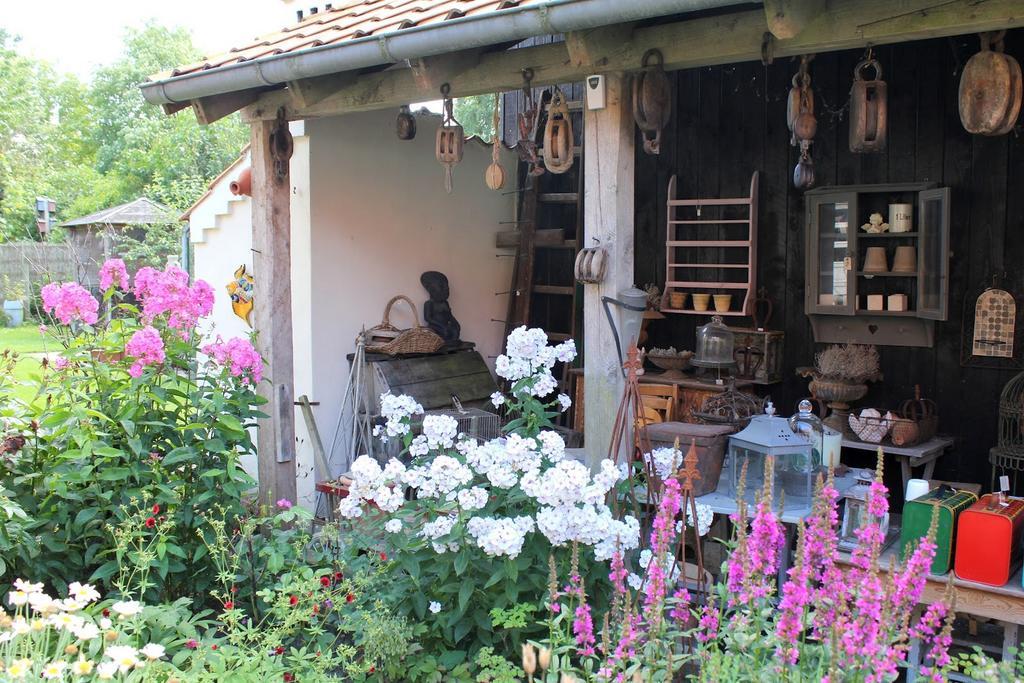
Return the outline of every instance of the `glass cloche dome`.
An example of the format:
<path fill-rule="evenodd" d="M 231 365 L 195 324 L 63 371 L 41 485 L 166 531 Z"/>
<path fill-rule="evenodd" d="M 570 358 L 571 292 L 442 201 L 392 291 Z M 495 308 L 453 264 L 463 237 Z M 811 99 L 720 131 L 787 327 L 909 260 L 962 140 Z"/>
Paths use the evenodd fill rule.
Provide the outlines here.
<path fill-rule="evenodd" d="M 708 368 L 726 368 L 735 365 L 734 354 L 734 333 L 726 327 L 721 317 L 716 315 L 710 322 L 697 330 L 695 355 L 691 362 L 693 366 Z"/>

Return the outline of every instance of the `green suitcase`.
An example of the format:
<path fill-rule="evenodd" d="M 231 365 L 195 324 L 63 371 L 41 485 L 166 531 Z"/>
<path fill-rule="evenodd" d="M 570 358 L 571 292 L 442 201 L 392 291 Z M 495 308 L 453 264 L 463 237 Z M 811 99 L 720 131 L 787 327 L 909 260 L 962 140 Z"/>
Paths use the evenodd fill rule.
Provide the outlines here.
<path fill-rule="evenodd" d="M 956 524 L 960 513 L 968 508 L 978 499 L 975 494 L 967 491 L 958 491 L 946 486 L 941 486 L 915 499 L 906 502 L 903 509 L 902 526 L 900 541 L 900 556 L 905 559 L 908 549 L 913 543 L 927 535 L 931 522 L 933 510 L 938 507 L 938 522 L 935 542 L 937 547 L 936 554 L 931 566 L 931 573 L 938 575 L 945 574 L 950 570 L 954 556 L 954 542 L 956 534 Z"/>

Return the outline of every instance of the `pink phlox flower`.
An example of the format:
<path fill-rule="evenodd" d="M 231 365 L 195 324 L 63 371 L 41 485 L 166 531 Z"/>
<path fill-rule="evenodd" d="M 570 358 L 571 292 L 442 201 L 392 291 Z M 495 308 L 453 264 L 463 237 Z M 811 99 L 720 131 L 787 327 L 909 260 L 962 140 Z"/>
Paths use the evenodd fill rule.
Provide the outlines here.
<path fill-rule="evenodd" d="M 163 272 L 150 267 L 141 268 L 135 275 L 134 293 L 141 303 L 143 320 L 148 323 L 160 316 L 167 315 L 167 325 L 184 333 L 194 328 L 199 319 L 207 315 L 212 311 L 213 301 L 213 291 L 209 284 L 201 280 L 196 280 L 190 287 L 188 274 L 178 266 L 169 264 Z"/>
<path fill-rule="evenodd" d="M 283 498 L 276 501 L 276 506 L 281 509 L 287 510 L 293 507 L 293 503 L 287 498 Z"/>
<path fill-rule="evenodd" d="M 136 379 L 141 376 L 145 366 L 162 364 L 165 359 L 164 343 L 158 331 L 150 325 L 136 331 L 125 346 L 125 354 L 136 359 L 129 369 L 129 374 Z"/>
<path fill-rule="evenodd" d="M 62 371 L 66 369 L 70 366 L 70 362 L 65 356 L 59 355 L 54 358 L 52 365 L 57 371 Z"/>
<path fill-rule="evenodd" d="M 51 314 L 63 324 L 69 324 L 77 320 L 89 325 L 97 323 L 99 303 L 83 286 L 73 282 L 61 283 L 50 283 L 42 288 L 41 295 L 44 311 Z"/>
<path fill-rule="evenodd" d="M 690 616 L 689 607 L 691 600 L 691 596 L 685 587 L 681 587 L 673 593 L 673 597 L 676 601 L 669 613 L 670 617 L 676 622 L 677 626 L 681 628 L 685 626 Z"/>
<path fill-rule="evenodd" d="M 115 285 L 120 289 L 125 291 L 129 289 L 129 276 L 125 264 L 123 260 L 115 258 L 106 260 L 99 271 L 99 276 L 100 288 L 105 291 Z"/>
<path fill-rule="evenodd" d="M 243 384 L 256 384 L 262 381 L 263 362 L 261 356 L 246 338 L 236 337 L 224 342 L 218 340 L 203 347 L 202 351 L 213 359 L 218 365 L 227 366 L 232 376 L 240 378 Z"/>
<path fill-rule="evenodd" d="M 695 635 L 698 641 L 705 643 L 718 638 L 719 619 L 718 614 L 713 607 L 706 605 L 701 607 L 700 617 L 698 623 L 698 630 Z"/>
<path fill-rule="evenodd" d="M 948 615 L 948 609 L 945 604 L 940 602 L 929 605 L 925 612 L 917 623 L 911 629 L 911 636 L 920 639 L 923 646 L 927 644 L 928 648 L 925 657 L 925 662 L 920 669 L 920 674 L 937 683 L 945 681 L 944 670 L 951 662 L 948 650 L 952 643 L 951 635 L 945 627 L 945 622 Z"/>

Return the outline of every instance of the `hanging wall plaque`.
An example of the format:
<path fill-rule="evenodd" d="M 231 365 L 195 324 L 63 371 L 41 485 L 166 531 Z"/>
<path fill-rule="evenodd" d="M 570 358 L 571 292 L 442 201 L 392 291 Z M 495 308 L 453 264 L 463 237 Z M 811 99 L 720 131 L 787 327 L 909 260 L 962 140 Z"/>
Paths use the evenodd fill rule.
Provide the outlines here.
<path fill-rule="evenodd" d="M 1016 306 L 1013 296 L 1001 289 L 989 289 L 982 293 L 977 300 L 975 308 L 975 322 L 973 338 L 972 355 L 979 356 L 1008 358 L 1013 356 Z"/>
<path fill-rule="evenodd" d="M 1024 334 L 1024 330 L 1020 329 L 1022 321 L 1017 313 L 1020 303 L 1014 294 L 997 286 L 998 278 L 994 278 L 992 284 L 981 291 L 974 290 L 977 296 L 969 292 L 964 301 L 963 322 L 961 338 L 961 365 L 969 367 L 1014 368 L 1024 367 L 1024 359 L 1018 357 L 1016 343 Z"/>

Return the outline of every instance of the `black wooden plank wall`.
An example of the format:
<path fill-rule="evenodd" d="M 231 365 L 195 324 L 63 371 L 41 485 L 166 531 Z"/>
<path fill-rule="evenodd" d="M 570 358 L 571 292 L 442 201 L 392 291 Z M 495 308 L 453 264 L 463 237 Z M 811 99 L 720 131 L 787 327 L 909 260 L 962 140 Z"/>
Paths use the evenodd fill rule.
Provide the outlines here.
<path fill-rule="evenodd" d="M 861 50 L 819 55 L 810 65 L 820 127 L 812 151 L 819 185 L 935 180 L 952 188 L 950 320 L 937 324 L 935 348 L 881 347 L 884 381 L 874 386 L 863 404 L 896 409 L 902 400 L 912 396 L 915 383 L 939 404 L 941 431 L 959 437 L 955 453 L 939 462 L 938 477 L 989 483 L 987 452 L 996 440 L 998 393 L 1014 371 L 960 367 L 961 327 L 965 298 L 972 299 L 996 272 L 1005 273 L 1011 292 L 1024 292 L 1024 140 L 1017 133 L 991 139 L 965 133 L 957 112 L 957 89 L 962 65 L 979 47 L 974 35 L 949 39 L 938 39 L 875 49 L 889 87 L 889 143 L 885 153 L 864 155 L 849 153 L 847 112 L 839 112 L 847 101 L 854 65 L 864 56 Z M 677 173 L 680 196 L 743 196 L 747 191 L 752 170 L 761 171 L 758 281 L 775 301 L 771 328 L 786 330 L 785 369 L 810 364 L 817 349 L 804 311 L 804 199 L 790 184 L 798 150 L 790 146 L 785 119 L 787 89 L 798 62 L 782 58 L 769 66 L 746 63 L 675 72 L 675 108 L 657 158 L 642 153 L 638 137 L 636 173 L 636 283 L 664 283 L 665 275 L 666 190 L 670 175 Z M 675 315 L 650 325 L 651 344 L 693 348 L 695 324 L 707 318 Z M 807 394 L 806 381 L 793 376 L 769 389 L 782 414 L 793 413 L 796 401 Z M 1006 38 L 1006 51 L 1024 61 L 1024 31 L 1011 31 Z"/>

